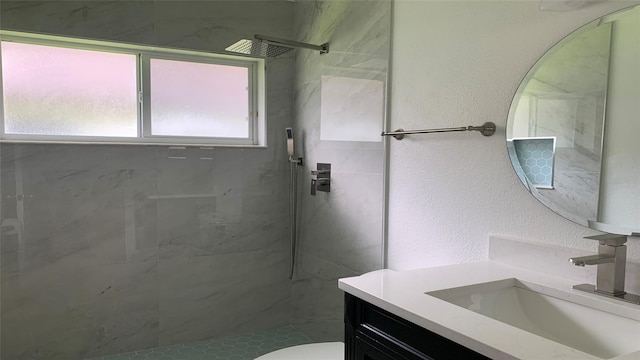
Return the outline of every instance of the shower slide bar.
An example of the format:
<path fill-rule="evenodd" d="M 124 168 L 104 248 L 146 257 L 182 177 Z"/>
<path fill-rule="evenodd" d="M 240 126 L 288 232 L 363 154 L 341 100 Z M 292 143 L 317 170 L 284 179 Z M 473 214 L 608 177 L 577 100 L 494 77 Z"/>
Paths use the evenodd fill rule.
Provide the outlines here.
<path fill-rule="evenodd" d="M 382 132 L 380 136 L 393 136 L 395 139 L 400 140 L 404 139 L 405 135 L 414 134 L 439 133 L 446 132 L 469 131 L 479 131 L 482 135 L 486 136 L 490 136 L 494 134 L 496 130 L 496 125 L 492 122 L 485 122 L 482 126 L 472 126 L 449 128 L 430 129 L 416 130 L 408 130 L 398 129 L 394 131 L 390 132 Z"/>

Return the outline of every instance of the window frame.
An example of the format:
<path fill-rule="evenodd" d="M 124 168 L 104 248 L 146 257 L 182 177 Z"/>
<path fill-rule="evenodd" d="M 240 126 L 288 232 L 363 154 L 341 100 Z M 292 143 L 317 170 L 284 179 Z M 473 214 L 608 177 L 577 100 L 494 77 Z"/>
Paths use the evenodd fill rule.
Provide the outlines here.
<path fill-rule="evenodd" d="M 180 55 L 146 51 L 141 53 L 139 57 L 141 73 L 139 77 L 142 82 L 142 92 L 140 93 L 142 97 L 141 115 L 142 121 L 140 121 L 142 129 L 138 130 L 142 138 L 153 139 L 160 142 L 173 141 L 178 138 L 184 143 L 201 142 L 209 139 L 217 143 L 222 143 L 226 142 L 243 144 L 248 145 L 257 145 L 253 140 L 257 131 L 257 123 L 255 116 L 258 106 L 258 98 L 253 90 L 258 82 L 257 76 L 256 63 L 244 61 L 239 61 L 235 59 L 204 59 L 198 56 Z M 199 137 L 172 135 L 152 135 L 151 102 L 151 84 L 150 63 L 152 59 L 192 62 L 203 64 L 209 64 L 242 67 L 247 69 L 248 73 L 248 105 L 249 113 L 247 114 L 248 120 L 248 138 L 220 137 Z"/>
<path fill-rule="evenodd" d="M 5 120 L 2 75 L 0 68 L 0 143 L 54 143 L 77 144 L 158 145 L 197 146 L 266 146 L 265 103 L 265 63 L 263 59 L 208 53 L 200 51 L 185 50 L 105 41 L 0 30 L 0 42 L 9 42 L 112 53 L 136 55 L 136 71 L 137 137 L 124 137 L 73 135 L 9 134 L 5 133 Z M 151 96 L 150 85 L 150 59 L 157 59 L 245 67 L 248 71 L 248 138 L 151 135 L 150 100 Z M 2 55 L 0 50 L 0 67 L 1 65 Z"/>

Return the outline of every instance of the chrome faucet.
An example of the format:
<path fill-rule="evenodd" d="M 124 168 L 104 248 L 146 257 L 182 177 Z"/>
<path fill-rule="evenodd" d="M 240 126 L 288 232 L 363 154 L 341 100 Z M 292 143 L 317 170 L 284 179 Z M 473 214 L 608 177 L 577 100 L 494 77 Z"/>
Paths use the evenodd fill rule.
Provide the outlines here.
<path fill-rule="evenodd" d="M 616 298 L 629 302 L 640 304 L 640 296 L 624 292 L 626 264 L 626 248 L 627 236 L 623 235 L 607 234 L 584 237 L 587 239 L 599 241 L 598 254 L 589 256 L 570 258 L 569 261 L 576 266 L 597 265 L 597 272 L 596 285 L 586 284 L 582 284 L 573 286 L 574 289 Z"/>

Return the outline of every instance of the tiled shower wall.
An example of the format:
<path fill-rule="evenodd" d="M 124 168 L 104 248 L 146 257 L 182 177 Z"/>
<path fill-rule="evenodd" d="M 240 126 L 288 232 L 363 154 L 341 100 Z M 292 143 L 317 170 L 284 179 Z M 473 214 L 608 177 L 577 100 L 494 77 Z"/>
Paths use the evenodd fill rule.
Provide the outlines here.
<path fill-rule="evenodd" d="M 318 44 L 330 42 L 330 53 L 325 55 L 310 51 L 300 51 L 296 60 L 297 71 L 295 85 L 295 126 L 305 158 L 305 168 L 299 182 L 301 205 L 298 267 L 293 285 L 293 324 L 315 341 L 334 341 L 343 339 L 343 294 L 337 287 L 337 278 L 357 275 L 382 267 L 382 247 L 384 146 L 380 133 L 383 128 L 386 79 L 388 71 L 391 1 L 297 1 L 295 9 L 295 32 L 297 40 Z M 317 192 L 316 196 L 310 196 L 311 171 L 319 162 L 332 164 L 331 193 Z"/>
<path fill-rule="evenodd" d="M 294 54 L 268 61 L 268 149 L 230 148 L 171 150 L 166 147 L 144 146 L 2 144 L 1 149 L 1 313 L 2 359 L 77 359 L 246 332 L 291 324 L 291 288 L 288 273 L 288 167 L 284 142 L 284 128 L 292 124 L 292 87 Z M 1 1 L 1 28 L 219 52 L 237 40 L 262 33 L 280 37 L 293 37 L 293 3 L 288 1 Z"/>
<path fill-rule="evenodd" d="M 382 128 L 389 49 L 390 1 L 2 1 L 0 7 L 2 28 L 202 50 L 218 51 L 237 40 L 258 33 L 316 43 L 330 42 L 330 54 L 320 56 L 316 51 L 304 50 L 284 55 L 267 63 L 268 149 L 230 148 L 172 150 L 164 147 L 77 145 L 1 145 L 2 253 L 1 330 L 3 359 L 76 359 L 264 329 L 291 323 L 315 340 L 342 340 L 342 293 L 337 289 L 336 278 L 355 275 L 381 267 L 381 239 L 383 204 L 383 144 L 378 135 Z M 298 150 L 307 163 L 299 174 L 300 193 L 299 256 L 293 287 L 288 279 L 288 167 L 284 153 L 284 127 L 292 125 L 294 114 Z M 332 192 L 309 196 L 310 171 L 318 161 L 333 164 Z"/>

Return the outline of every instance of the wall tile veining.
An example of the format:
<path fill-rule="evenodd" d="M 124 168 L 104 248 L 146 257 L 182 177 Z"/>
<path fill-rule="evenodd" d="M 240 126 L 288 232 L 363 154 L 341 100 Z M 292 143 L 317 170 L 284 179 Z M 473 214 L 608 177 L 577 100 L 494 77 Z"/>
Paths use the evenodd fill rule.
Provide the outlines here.
<path fill-rule="evenodd" d="M 323 56 L 311 51 L 298 51 L 295 85 L 295 126 L 305 158 L 304 176 L 300 179 L 301 202 L 298 265 L 293 284 L 293 324 L 315 341 L 334 341 L 343 339 L 343 297 L 336 285 L 337 278 L 356 275 L 380 268 L 382 256 L 383 165 L 384 153 L 383 142 L 378 138 L 383 124 L 384 104 L 380 104 L 379 112 L 353 112 L 361 118 L 336 120 L 328 117 L 337 115 L 321 109 L 341 106 L 357 108 L 360 97 L 346 98 L 335 104 L 322 96 L 323 78 L 345 79 L 344 84 L 356 84 L 357 92 L 363 92 L 360 84 L 364 81 L 378 82 L 385 88 L 388 68 L 391 1 L 304 1 L 296 3 L 295 24 L 296 40 L 318 44 L 330 42 L 330 53 Z M 318 162 L 332 163 L 331 193 L 319 193 L 314 197 L 309 196 L 310 172 Z M 342 141 L 322 139 L 322 124 L 343 121 Z M 363 129 L 358 124 L 365 122 L 367 134 L 354 133 Z"/>
<path fill-rule="evenodd" d="M 55 170 L 41 166 L 37 155 L 28 157 L 36 164 L 25 165 L 30 159 L 20 159 L 25 197 L 23 214 L 14 216 L 25 220 L 23 234 L 3 233 L 3 327 L 13 329 L 3 333 L 5 355 L 22 344 L 24 350 L 41 352 L 43 358 L 90 356 L 130 350 L 141 345 L 149 347 L 279 325 L 289 323 L 289 285 L 286 279 L 288 252 L 282 239 L 286 237 L 286 201 L 282 201 L 284 188 L 272 196 L 245 194 L 241 183 L 222 192 L 202 188 L 216 179 L 186 184 L 179 194 L 157 195 L 168 172 L 130 167 L 115 169 L 88 169 L 74 166 L 71 154 L 58 153 L 67 165 Z M 242 214 L 262 213 L 242 219 L 217 201 L 231 195 L 234 191 L 241 193 L 233 201 L 240 205 Z M 67 341 L 74 338 L 81 344 L 94 344 L 95 348 L 69 356 Z M 175 173 L 187 171 L 180 159 L 174 164 L 155 165 Z M 10 179 L 3 178 L 3 194 L 15 193 Z M 4 219 L 8 219 L 15 202 L 5 201 Z M 156 155 L 154 150 L 147 152 L 149 164 L 154 162 Z M 21 334 L 30 337 L 20 342 L 12 338 Z M 4 146 L 2 155 L 10 156 L 10 146 Z M 135 157 L 143 149 L 134 148 L 129 155 Z M 3 168 L 3 176 L 11 177 L 11 172 Z M 285 183 L 286 175 L 280 175 L 281 182 Z M 247 176 L 251 171 L 241 169 Z M 7 277 L 18 282 L 5 281 Z"/>
<path fill-rule="evenodd" d="M 293 55 L 268 61 L 268 102 L 268 149 L 239 148 L 187 149 L 178 154 L 186 159 L 175 159 L 175 151 L 163 147 L 87 145 L 1 145 L 2 240 L 1 244 L 2 290 L 1 295 L 2 359 L 79 359 L 282 326 L 290 323 L 291 286 L 288 280 L 287 167 L 282 130 L 291 124 Z M 124 1 L 1 1 L 1 28 L 219 52 L 239 38 L 248 38 L 255 32 L 291 38 L 293 3 L 286 1 Z"/>
<path fill-rule="evenodd" d="M 217 52 L 237 40 L 259 33 L 313 43 L 331 42 L 331 53 L 323 56 L 311 51 L 301 50 L 267 61 L 268 148 L 226 148 L 171 150 L 163 147 L 141 146 L 1 144 L 0 153 L 2 207 L 1 276 L 1 357 L 9 359 L 82 359 L 293 324 L 314 340 L 342 340 L 342 294 L 336 286 L 337 278 L 380 268 L 382 255 L 383 142 L 368 132 L 363 138 L 349 137 L 349 119 L 334 118 L 350 109 L 354 122 L 372 132 L 382 128 L 383 115 L 362 107 L 362 93 L 386 88 L 389 52 L 391 1 L 7 1 L 1 1 L 1 28 Z M 292 284 L 287 278 L 289 256 L 288 209 L 288 175 L 283 128 L 293 125 L 305 164 L 300 176 L 299 264 Z M 310 171 L 318 161 L 333 164 L 332 193 L 309 196 Z M 322 99 L 322 78 L 333 83 L 356 84 L 337 105 Z M 321 138 L 322 124 L 346 124 L 345 130 Z M 376 104 L 382 113 L 385 104 Z M 379 92 L 370 99 L 381 99 Z"/>

